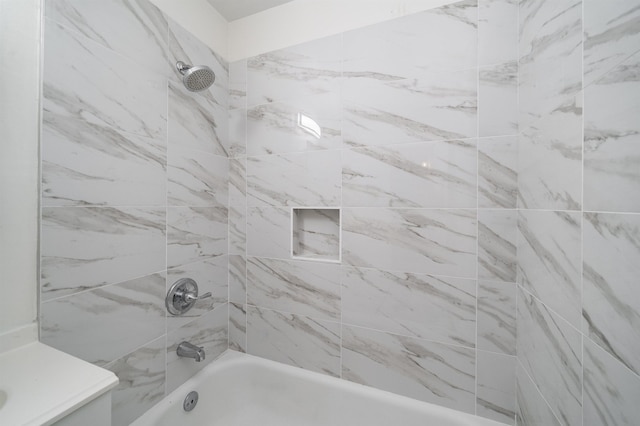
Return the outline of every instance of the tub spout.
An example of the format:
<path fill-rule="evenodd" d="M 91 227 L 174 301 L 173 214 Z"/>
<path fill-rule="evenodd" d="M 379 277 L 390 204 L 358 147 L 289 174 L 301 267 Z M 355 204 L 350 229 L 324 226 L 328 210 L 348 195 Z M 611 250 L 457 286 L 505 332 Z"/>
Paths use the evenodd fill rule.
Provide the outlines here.
<path fill-rule="evenodd" d="M 193 358 L 197 363 L 205 359 L 205 355 L 204 348 L 196 346 L 188 342 L 184 341 L 179 344 L 176 352 L 179 357 Z"/>

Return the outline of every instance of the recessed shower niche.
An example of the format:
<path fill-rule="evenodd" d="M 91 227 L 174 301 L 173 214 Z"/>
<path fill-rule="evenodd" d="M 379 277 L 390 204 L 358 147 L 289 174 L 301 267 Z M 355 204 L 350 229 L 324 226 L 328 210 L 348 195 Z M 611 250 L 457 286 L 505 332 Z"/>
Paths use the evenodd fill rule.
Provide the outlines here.
<path fill-rule="evenodd" d="M 297 259 L 337 263 L 341 261 L 341 216 L 339 208 L 296 208 L 292 209 L 291 219 L 292 217 L 292 258 Z"/>

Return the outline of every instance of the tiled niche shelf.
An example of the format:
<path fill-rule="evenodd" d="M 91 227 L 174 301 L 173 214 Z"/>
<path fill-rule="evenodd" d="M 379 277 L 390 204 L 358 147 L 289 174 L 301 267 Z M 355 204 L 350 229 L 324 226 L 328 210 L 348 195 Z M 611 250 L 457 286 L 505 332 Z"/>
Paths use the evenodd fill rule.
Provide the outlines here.
<path fill-rule="evenodd" d="M 339 208 L 317 207 L 293 207 L 291 213 L 292 225 L 291 223 L 292 247 L 291 255 L 292 259 L 339 263 L 341 259 L 341 212 Z"/>

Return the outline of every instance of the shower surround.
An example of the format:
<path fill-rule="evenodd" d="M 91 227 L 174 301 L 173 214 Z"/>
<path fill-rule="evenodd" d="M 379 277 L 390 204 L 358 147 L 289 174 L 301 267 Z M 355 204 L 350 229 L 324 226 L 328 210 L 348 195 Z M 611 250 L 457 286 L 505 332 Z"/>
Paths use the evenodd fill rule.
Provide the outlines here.
<path fill-rule="evenodd" d="M 184 339 L 206 347 L 208 363 L 227 347 L 515 425 L 632 425 L 639 416 L 639 297 L 634 285 L 640 273 L 640 199 L 637 168 L 638 110 L 639 0 L 493 0 L 467 0 L 228 64 L 146 0 L 46 0 L 42 154 L 41 339 L 48 344 L 116 372 L 122 382 L 114 394 L 114 425 L 128 424 L 204 366 L 175 356 L 176 345 Z M 291 260 L 291 212 L 294 207 L 341 208 L 342 257 L 341 264 Z M 215 296 L 182 318 L 167 316 L 163 299 L 168 285 L 187 275 Z M 174 67 L 176 60 L 213 67 L 217 85 L 200 95 L 186 92 Z M 322 134 L 313 135 L 298 125 L 302 117 L 317 122 Z"/>

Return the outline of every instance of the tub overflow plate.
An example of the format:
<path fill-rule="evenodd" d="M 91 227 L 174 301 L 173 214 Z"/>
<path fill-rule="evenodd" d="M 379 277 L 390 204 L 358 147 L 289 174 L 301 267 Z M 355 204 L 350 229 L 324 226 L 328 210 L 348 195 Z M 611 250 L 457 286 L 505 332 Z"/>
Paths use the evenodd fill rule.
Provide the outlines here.
<path fill-rule="evenodd" d="M 183 403 L 183 409 L 188 412 L 193 410 L 197 404 L 199 396 L 197 392 L 195 391 L 191 391 L 186 397 Z"/>

